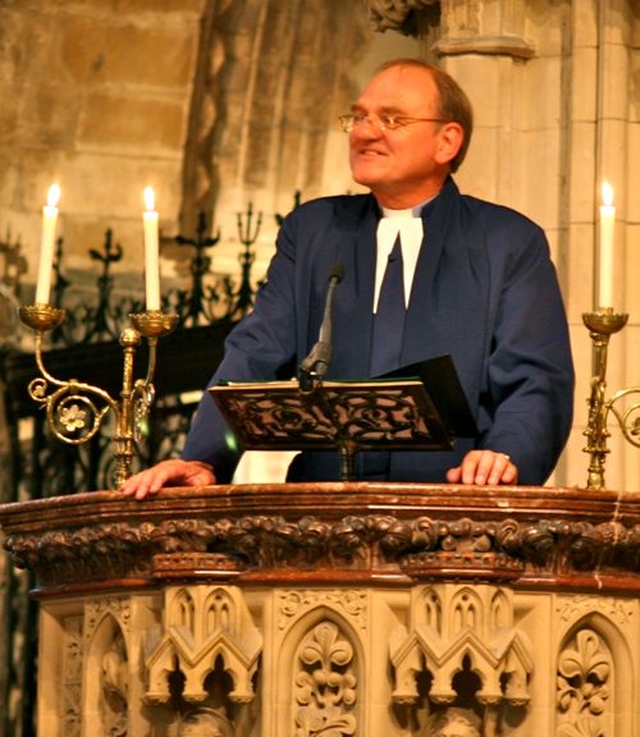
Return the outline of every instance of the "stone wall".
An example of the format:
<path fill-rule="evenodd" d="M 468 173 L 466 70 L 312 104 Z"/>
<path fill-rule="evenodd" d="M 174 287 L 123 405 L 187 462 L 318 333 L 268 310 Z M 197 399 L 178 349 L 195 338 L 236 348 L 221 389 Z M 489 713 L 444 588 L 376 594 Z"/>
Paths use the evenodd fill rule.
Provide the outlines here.
<path fill-rule="evenodd" d="M 87 250 L 101 244 L 105 229 L 112 226 L 116 238 L 127 245 L 128 268 L 140 271 L 142 189 L 149 183 L 155 186 L 159 203 L 171 218 L 180 197 L 180 175 L 189 108 L 189 92 L 193 79 L 202 0 L 166 1 L 159 10 L 156 2 L 135 1 L 129 2 L 86 2 L 55 4 L 43 2 L 5 3 L 0 13 L 2 44 L 0 86 L 3 103 L 0 115 L 0 224 L 21 235 L 29 262 L 29 276 L 33 278 L 39 239 L 39 212 L 50 184 L 57 180 L 62 188 L 60 233 L 65 239 L 65 267 L 87 268 Z"/>
<path fill-rule="evenodd" d="M 352 187 L 346 165 L 344 138 L 334 120 L 359 87 L 357 63 L 367 70 L 400 47 L 399 53 L 416 53 L 417 41 L 388 37 L 379 42 L 368 28 L 366 6 L 314 0 L 286 3 L 257 0 L 221 0 L 97 2 L 58 3 L 9 3 L 0 10 L 0 95 L 0 229 L 21 235 L 30 268 L 24 284 L 34 283 L 40 230 L 39 212 L 51 182 L 62 184 L 59 233 L 64 237 L 63 265 L 68 269 L 87 269 L 87 250 L 101 245 L 108 226 L 125 251 L 123 262 L 114 266 L 128 288 L 142 290 L 142 191 L 147 184 L 154 185 L 165 243 L 163 273 L 169 280 L 186 256 L 170 245 L 183 224 L 192 236 L 195 210 L 202 208 L 222 231 L 218 258 L 220 270 L 236 271 L 238 247 L 235 216 L 252 202 L 263 215 L 259 269 L 268 261 L 276 228 L 275 216 L 292 208 L 296 189 L 305 199 L 328 191 L 343 192 Z"/>

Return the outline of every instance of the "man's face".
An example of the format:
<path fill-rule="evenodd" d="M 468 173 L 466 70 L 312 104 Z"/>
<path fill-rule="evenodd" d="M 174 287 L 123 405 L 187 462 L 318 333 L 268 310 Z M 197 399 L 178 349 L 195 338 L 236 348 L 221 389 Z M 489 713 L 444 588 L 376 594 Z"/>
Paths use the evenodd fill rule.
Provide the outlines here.
<path fill-rule="evenodd" d="M 408 118 L 439 118 L 439 100 L 437 88 L 428 69 L 409 66 L 395 66 L 381 72 L 370 81 L 351 111 L 370 117 L 350 132 L 350 164 L 355 181 L 370 188 L 382 205 L 394 208 L 410 207 L 431 197 L 439 190 L 449 169 L 447 160 L 443 160 L 442 139 L 444 127 L 441 123 L 429 121 L 415 121 L 393 130 L 381 130 L 376 124 L 381 114 L 392 114 Z"/>

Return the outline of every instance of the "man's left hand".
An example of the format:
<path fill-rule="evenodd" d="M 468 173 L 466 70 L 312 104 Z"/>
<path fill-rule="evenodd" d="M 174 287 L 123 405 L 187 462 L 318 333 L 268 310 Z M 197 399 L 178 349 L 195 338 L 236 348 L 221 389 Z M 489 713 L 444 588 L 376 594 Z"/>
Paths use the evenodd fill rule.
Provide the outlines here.
<path fill-rule="evenodd" d="M 507 454 L 488 450 L 472 450 L 465 455 L 460 466 L 447 470 L 447 482 L 452 483 L 459 483 L 473 485 L 517 484 L 518 478 L 518 469 Z"/>

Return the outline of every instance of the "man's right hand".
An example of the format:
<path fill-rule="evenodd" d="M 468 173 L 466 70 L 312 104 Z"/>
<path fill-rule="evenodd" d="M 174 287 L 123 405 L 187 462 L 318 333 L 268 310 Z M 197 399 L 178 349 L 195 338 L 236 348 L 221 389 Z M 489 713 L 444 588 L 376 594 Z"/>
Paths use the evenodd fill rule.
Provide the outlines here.
<path fill-rule="evenodd" d="M 162 488 L 168 486 L 206 486 L 215 484 L 216 480 L 213 467 L 205 462 L 192 460 L 188 461 L 180 459 L 170 459 L 161 462 L 130 477 L 119 490 L 125 495 L 139 500 L 144 499 L 147 495 L 156 493 Z"/>

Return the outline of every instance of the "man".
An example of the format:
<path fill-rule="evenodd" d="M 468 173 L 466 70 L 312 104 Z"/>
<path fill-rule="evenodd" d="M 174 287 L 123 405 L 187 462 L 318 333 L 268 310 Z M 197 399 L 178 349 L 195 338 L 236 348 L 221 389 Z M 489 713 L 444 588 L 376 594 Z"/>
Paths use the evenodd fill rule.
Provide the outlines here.
<path fill-rule="evenodd" d="M 354 180 L 370 189 L 372 194 L 323 198 L 300 205 L 284 220 L 277 241 L 277 250 L 252 313 L 228 337 L 224 359 L 210 384 L 224 380 L 265 380 L 291 376 L 316 341 L 323 314 L 329 277 L 336 262 L 344 267 L 344 279 L 333 295 L 333 358 L 326 379 L 360 379 L 445 354 L 451 354 L 480 433 L 477 438 L 459 438 L 452 452 L 397 451 L 392 453 L 358 453 L 357 478 L 473 484 L 542 484 L 551 472 L 566 441 L 572 420 L 574 375 L 565 313 L 545 234 L 536 224 L 512 210 L 461 195 L 451 177 L 464 158 L 472 131 L 472 111 L 467 97 L 448 74 L 419 60 L 401 59 L 385 63 L 341 122 L 350 137 L 350 162 Z M 166 485 L 204 485 L 229 481 L 239 457 L 211 397 L 205 392 L 180 459 L 168 460 L 131 478 L 122 491 L 139 499 Z M 402 327 L 374 335 L 386 318 L 382 300 L 386 259 L 400 263 L 405 310 Z M 328 480 L 340 478 L 337 451 L 314 451 L 298 455 L 289 473 L 290 480 Z M 388 348 L 395 334 L 401 337 L 395 353 L 378 367 L 378 354 Z"/>

